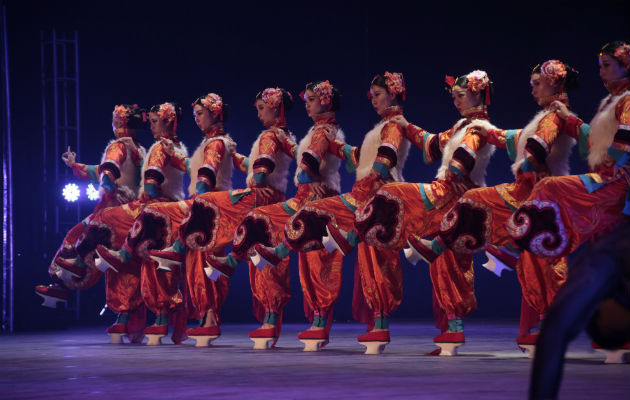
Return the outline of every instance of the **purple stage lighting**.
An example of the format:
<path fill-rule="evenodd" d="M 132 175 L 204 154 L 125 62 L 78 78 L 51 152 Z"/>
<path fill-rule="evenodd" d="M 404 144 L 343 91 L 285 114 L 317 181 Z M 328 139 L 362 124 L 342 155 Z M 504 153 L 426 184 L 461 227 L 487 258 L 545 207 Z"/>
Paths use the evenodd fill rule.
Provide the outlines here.
<path fill-rule="evenodd" d="M 95 201 L 99 199 L 100 198 L 100 194 L 98 190 L 96 189 L 92 183 L 88 184 L 88 185 L 86 189 L 86 194 L 89 200 Z"/>
<path fill-rule="evenodd" d="M 65 200 L 69 202 L 74 202 L 78 200 L 80 195 L 80 191 L 78 186 L 74 183 L 70 183 L 65 185 L 63 189 L 62 194 Z"/>

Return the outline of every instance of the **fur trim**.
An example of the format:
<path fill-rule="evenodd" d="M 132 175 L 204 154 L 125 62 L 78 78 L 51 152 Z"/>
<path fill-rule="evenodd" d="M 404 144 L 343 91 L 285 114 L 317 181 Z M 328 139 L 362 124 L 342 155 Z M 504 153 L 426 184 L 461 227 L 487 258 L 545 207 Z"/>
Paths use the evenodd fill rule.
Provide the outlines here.
<path fill-rule="evenodd" d="M 573 145 L 577 142 L 573 138 L 567 135 L 559 135 L 552 145 L 551 150 L 547 156 L 546 160 L 546 164 L 551 174 L 555 176 L 561 176 L 569 174 L 569 158 Z M 511 167 L 513 174 L 516 176 L 521 166 L 525 159 L 525 147 L 527 143 L 527 139 L 534 136 L 542 119 L 552 112 L 551 110 L 542 110 L 537 113 L 521 132 L 518 139 L 517 148 L 517 156 L 515 161 Z"/>
<path fill-rule="evenodd" d="M 589 170 L 594 171 L 596 167 L 604 163 L 609 156 L 607 152 L 610 145 L 613 143 L 614 137 L 618 129 L 619 122 L 616 115 L 616 104 L 623 98 L 630 95 L 630 91 L 626 91 L 616 96 L 610 95 L 603 99 L 599 106 L 598 111 L 590 123 L 590 133 L 588 139 L 589 151 L 588 158 Z M 611 102 L 606 104 L 609 100 Z"/>
<path fill-rule="evenodd" d="M 486 120 L 479 119 L 471 121 L 469 124 L 463 125 L 466 119 L 461 119 L 454 125 L 453 129 L 455 132 L 444 147 L 442 154 L 442 163 L 435 178 L 441 179 L 445 179 L 448 168 L 455 151 L 460 145 L 470 128 L 479 127 L 484 127 L 487 129 L 496 129 L 496 127 Z M 475 162 L 472 170 L 469 174 L 470 179 L 477 185 L 481 187 L 486 186 L 485 178 L 486 174 L 487 166 L 496 149 L 493 145 L 487 144 L 478 150 L 475 158 Z"/>
<path fill-rule="evenodd" d="M 326 152 L 322 158 L 319 167 L 319 172 L 322 179 L 322 182 L 335 191 L 340 192 L 340 180 L 339 167 L 341 164 L 341 159 L 340 159 L 329 152 Z M 301 170 L 299 167 L 301 163 L 303 152 L 309 148 L 315 129 L 315 125 L 309 129 L 309 130 L 306 136 L 299 143 L 296 161 L 298 166 L 294 176 L 294 183 L 296 187 L 299 185 L 297 177 Z M 336 140 L 345 141 L 345 136 L 341 128 L 331 125 L 325 125 L 317 127 L 319 129 L 323 128 L 329 130 L 327 135 L 330 140 Z"/>
<path fill-rule="evenodd" d="M 216 175 L 216 181 L 215 190 L 220 191 L 231 190 L 232 162 L 232 156 L 236 148 L 236 144 L 229 135 L 226 134 L 210 138 L 204 138 L 199 146 L 197 147 L 189 161 L 189 167 L 190 183 L 188 189 L 189 196 L 193 196 L 196 192 L 196 187 L 198 171 L 202 166 L 204 161 L 204 154 L 206 146 L 212 142 L 218 140 L 222 140 L 226 148 L 226 152 L 222 158 Z"/>
<path fill-rule="evenodd" d="M 381 142 L 381 132 L 383 128 L 389 121 L 379 121 L 364 137 L 361 147 L 361 154 L 359 160 L 359 164 L 356 170 L 356 180 L 358 181 L 366 177 L 370 172 L 376 159 Z M 397 162 L 396 166 L 390 170 L 390 174 L 395 181 L 404 181 L 402 170 L 406 161 L 410 147 L 410 142 L 405 137 L 398 149 Z"/>
<path fill-rule="evenodd" d="M 267 176 L 265 181 L 268 186 L 282 192 L 286 192 L 288 181 L 288 172 L 289 166 L 293 158 L 289 156 L 280 150 L 277 150 L 275 157 L 275 167 L 272 173 Z M 296 140 L 293 134 L 288 131 L 286 132 L 279 128 L 270 128 L 261 132 L 252 146 L 249 156 L 249 162 L 247 178 L 246 182 L 250 182 L 253 177 L 253 165 L 259 154 L 259 142 L 262 135 L 269 130 L 273 131 L 280 140 L 286 140 L 286 137 L 295 142 Z"/>
<path fill-rule="evenodd" d="M 185 196 L 183 189 L 183 179 L 185 172 L 179 170 L 175 168 L 169 163 L 164 168 L 162 172 L 164 179 L 161 185 L 161 194 L 166 197 L 173 200 L 183 200 Z M 148 160 L 152 152 L 160 142 L 156 141 L 150 148 L 147 156 L 141 170 L 141 183 L 140 194 L 144 193 L 144 185 L 145 173 L 148 167 Z M 175 146 L 174 151 L 188 157 L 188 152 L 186 146 L 181 142 Z"/>
<path fill-rule="evenodd" d="M 132 138 L 127 137 L 111 140 L 108 144 L 101 158 L 101 164 L 105 163 L 107 150 L 114 142 L 121 142 L 125 145 L 126 151 L 126 157 L 124 162 L 119 166 L 120 177 L 114 182 L 117 186 L 117 193 L 118 201 L 122 204 L 127 203 L 137 198 L 140 188 L 139 171 L 139 167 L 135 165 L 132 159 L 133 151 L 136 147 L 142 159 L 146 156 L 146 151 L 144 147 L 135 143 Z M 104 188 L 100 187 L 99 191 L 102 197 L 105 192 Z"/>

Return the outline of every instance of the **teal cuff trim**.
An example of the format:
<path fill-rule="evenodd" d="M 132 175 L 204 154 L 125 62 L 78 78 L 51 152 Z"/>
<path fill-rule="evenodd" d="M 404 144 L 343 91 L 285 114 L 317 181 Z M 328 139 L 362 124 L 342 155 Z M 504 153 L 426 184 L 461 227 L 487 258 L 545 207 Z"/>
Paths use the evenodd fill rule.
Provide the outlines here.
<path fill-rule="evenodd" d="M 104 174 L 102 179 L 101 186 L 106 190 L 110 192 L 116 189 L 116 185 L 107 174 Z"/>
<path fill-rule="evenodd" d="M 622 150 L 615 149 L 611 146 L 610 146 L 607 151 L 608 155 L 610 155 L 616 162 L 616 166 L 621 166 L 627 163 L 628 161 L 628 153 Z"/>
<path fill-rule="evenodd" d="M 387 179 L 389 175 L 389 170 L 388 166 L 383 163 L 378 162 L 374 162 L 373 167 L 381 176 L 383 179 Z"/>
<path fill-rule="evenodd" d="M 275 251 L 276 255 L 281 258 L 284 258 L 290 255 L 290 249 L 283 243 L 279 244 L 281 245 L 276 246 Z"/>
<path fill-rule="evenodd" d="M 603 182 L 599 183 L 594 181 L 592 178 L 587 175 L 583 174 L 584 175 L 579 175 L 579 177 L 584 185 L 588 193 L 591 193 L 599 189 L 609 183 L 610 182 Z"/>
<path fill-rule="evenodd" d="M 317 327 L 321 327 L 323 328 L 327 326 L 327 316 L 320 315 L 316 315 L 315 317 L 314 315 L 312 326 Z"/>
<path fill-rule="evenodd" d="M 423 201 L 426 210 L 431 210 L 435 208 L 431 201 L 428 198 L 425 192 L 423 183 L 419 183 L 419 191 Z"/>
<path fill-rule="evenodd" d="M 290 207 L 286 202 L 283 202 L 281 203 L 284 210 L 288 215 L 293 216 L 297 211 Z"/>
<path fill-rule="evenodd" d="M 255 179 L 256 183 L 260 183 L 264 182 L 264 181 L 266 177 L 266 173 L 262 172 L 258 173 L 256 173 L 253 175 L 254 181 Z"/>
<path fill-rule="evenodd" d="M 196 184 L 195 189 L 197 194 L 202 194 L 207 192 L 211 190 L 210 186 L 205 182 L 201 181 L 198 181 Z"/>
<path fill-rule="evenodd" d="M 454 319 L 452 320 L 448 320 L 448 330 L 452 332 L 463 332 L 463 323 L 461 319 Z"/>
<path fill-rule="evenodd" d="M 83 268 L 87 268 L 88 267 L 85 263 L 81 257 L 78 257 L 76 258 L 77 262 L 78 265 Z"/>
<path fill-rule="evenodd" d="M 433 239 L 431 242 L 431 246 L 433 251 L 436 255 L 441 255 L 445 250 L 437 240 Z"/>
<path fill-rule="evenodd" d="M 376 329 L 389 329 L 389 318 L 385 317 L 377 317 L 379 318 L 375 318 L 375 322 L 374 327 Z"/>
<path fill-rule="evenodd" d="M 426 143 L 428 139 L 431 135 L 430 134 L 426 134 L 425 136 L 424 134 L 422 148 L 423 160 L 425 164 L 429 164 L 432 162 L 427 158 L 428 150 Z"/>
<path fill-rule="evenodd" d="M 590 133 L 590 126 L 584 122 L 580 127 L 579 132 L 578 145 L 580 157 L 583 159 L 587 159 L 589 152 L 588 138 Z"/>
<path fill-rule="evenodd" d="M 354 247 L 356 247 L 361 240 L 354 228 L 353 231 L 352 229 L 347 235 L 347 239 L 349 243 L 350 244 Z"/>
<path fill-rule="evenodd" d="M 156 185 L 151 183 L 145 183 L 144 185 L 144 189 L 147 194 L 152 198 L 158 197 L 159 191 Z"/>
<path fill-rule="evenodd" d="M 520 168 L 524 172 L 532 172 L 537 170 L 536 166 L 533 165 L 529 160 L 530 159 L 525 159 Z"/>
<path fill-rule="evenodd" d="M 449 170 L 456 174 L 459 178 L 460 177 L 463 175 L 463 172 L 456 167 L 452 165 L 449 165 Z"/>
<path fill-rule="evenodd" d="M 341 195 L 339 195 L 339 197 L 344 204 L 350 211 L 354 213 L 356 211 L 357 207 L 356 207 L 350 203 Z"/>
<path fill-rule="evenodd" d="M 88 168 L 88 173 L 90 180 L 97 189 L 99 184 L 99 179 L 96 173 L 96 165 L 89 165 Z"/>
<path fill-rule="evenodd" d="M 343 150 L 345 161 L 345 167 L 347 172 L 350 173 L 355 173 L 356 171 L 356 167 L 353 162 L 352 158 L 352 154 L 353 148 L 351 145 L 345 144 Z"/>
<path fill-rule="evenodd" d="M 187 173 L 190 177 L 191 176 L 190 163 L 190 158 L 186 158 L 185 164 Z"/>
<path fill-rule="evenodd" d="M 626 197 L 624 209 L 622 211 L 623 214 L 626 215 L 630 216 L 630 192 Z"/>
<path fill-rule="evenodd" d="M 128 313 L 121 312 L 118 316 L 116 323 L 119 324 L 128 324 L 130 318 Z"/>
<path fill-rule="evenodd" d="M 180 254 L 182 254 L 186 252 L 186 247 L 179 239 L 176 239 L 172 246 L 175 251 Z"/>
<path fill-rule="evenodd" d="M 506 140 L 506 148 L 509 158 L 513 161 L 517 160 L 516 159 L 517 153 L 517 147 L 515 141 L 515 136 L 517 132 L 517 130 L 508 130 L 506 133 L 505 142 Z"/>
<path fill-rule="evenodd" d="M 311 183 L 314 181 L 313 180 L 310 175 L 303 170 L 299 172 L 297 176 L 298 183 L 303 184 Z"/>
<path fill-rule="evenodd" d="M 245 166 L 246 171 L 247 170 L 249 169 L 249 165 L 250 161 L 249 157 L 247 157 L 244 162 Z"/>
<path fill-rule="evenodd" d="M 124 248 L 122 248 L 119 252 L 120 255 L 123 262 L 126 263 L 132 258 L 132 255 Z"/>
<path fill-rule="evenodd" d="M 156 316 L 155 325 L 161 326 L 168 325 L 168 314 L 159 314 Z"/>
<path fill-rule="evenodd" d="M 278 317 L 278 314 L 273 312 L 267 312 L 264 319 L 263 323 L 267 323 L 269 324 L 276 325 Z"/>
<path fill-rule="evenodd" d="M 230 191 L 229 197 L 232 204 L 236 204 L 242 198 L 252 193 L 252 191 L 242 192 L 237 194 L 233 194 L 233 191 Z"/>
<path fill-rule="evenodd" d="M 235 269 L 238 265 L 240 262 L 239 260 L 232 256 L 232 254 L 228 254 L 226 257 L 226 263 L 231 267 Z"/>

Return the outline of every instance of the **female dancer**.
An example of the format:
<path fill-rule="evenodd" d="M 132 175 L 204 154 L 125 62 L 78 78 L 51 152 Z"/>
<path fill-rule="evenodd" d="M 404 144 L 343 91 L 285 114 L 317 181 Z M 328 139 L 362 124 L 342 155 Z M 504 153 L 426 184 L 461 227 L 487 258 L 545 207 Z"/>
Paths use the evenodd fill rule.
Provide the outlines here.
<path fill-rule="evenodd" d="M 275 203 L 284 200 L 287 183 L 288 168 L 297 147 L 292 134 L 287 130 L 285 112 L 291 109 L 292 103 L 291 95 L 282 88 L 268 88 L 256 95 L 255 106 L 260 120 L 265 128 L 259 135 L 252 147 L 249 157 L 240 161 L 247 173 L 247 188 L 218 192 L 209 192 L 196 196 L 179 230 L 179 237 L 172 246 L 161 251 L 151 250 L 152 257 L 167 269 L 183 263 L 191 250 L 209 252 L 219 256 L 224 255 L 225 247 L 231 243 L 238 223 L 242 220 L 249 211 L 259 206 Z M 212 325 L 218 311 L 219 302 L 211 297 L 207 288 L 210 284 L 200 267 L 188 273 L 192 301 L 199 313 L 206 316 L 199 328 L 190 332 L 205 341 L 201 336 L 218 336 L 219 332 L 216 322 Z"/>
<path fill-rule="evenodd" d="M 99 165 L 87 165 L 76 162 L 76 153 L 69 150 L 61 156 L 66 165 L 72 169 L 75 176 L 82 179 L 90 180 L 95 187 L 101 186 L 99 190 L 101 198 L 92 213 L 68 232 L 49 267 L 49 273 L 54 283 L 48 286 L 42 285 L 37 285 L 34 291 L 44 299 L 43 306 L 55 307 L 57 302 L 66 302 L 68 298 L 68 289 L 86 289 L 94 285 L 100 278 L 102 274 L 99 270 L 92 268 L 81 262 L 67 270 L 60 268 L 54 260 L 60 257 L 71 259 L 76 257 L 74 246 L 76 242 L 84 233 L 89 222 L 106 208 L 125 204 L 137 198 L 139 188 L 137 180 L 140 165 L 147 151 L 136 140 L 136 130 L 142 128 L 146 122 L 146 115 L 144 110 L 135 105 L 116 105 L 113 112 L 112 123 L 115 139 L 108 144 Z"/>
<path fill-rule="evenodd" d="M 290 218 L 285 228 L 285 237 L 284 242 L 274 248 L 260 244 L 255 245 L 255 250 L 262 262 L 277 265 L 292 251 L 306 251 L 323 248 L 322 240 L 326 235 L 326 227 L 331 223 L 343 229 L 350 229 L 354 223 L 354 212 L 361 206 L 387 181 L 402 181 L 402 171 L 410 145 L 401 128 L 391 119 L 402 114 L 402 103 L 405 97 L 405 88 L 402 74 L 387 72 L 383 75 L 377 75 L 371 82 L 370 93 L 372 105 L 381 118 L 380 122 L 365 135 L 360 151 L 360 161 L 358 155 L 359 149 L 348 146 L 337 146 L 336 153 L 354 161 L 357 166 L 357 180 L 351 192 L 307 203 L 299 209 L 297 213 Z M 376 249 L 360 245 L 358 252 L 358 266 L 361 271 L 361 280 L 363 291 L 374 317 L 374 324 L 370 321 L 367 334 L 361 335 L 357 340 L 367 347 L 366 354 L 379 354 L 389 341 L 388 316 L 400 303 L 402 295 L 402 287 L 399 256 L 396 251 Z M 375 275 L 368 275 L 363 272 L 377 270 Z"/>
<path fill-rule="evenodd" d="M 536 182 L 549 175 L 565 175 L 568 171 L 568 157 L 575 141 L 567 135 L 561 135 L 563 120 L 552 110 L 552 103 L 557 100 L 568 104 L 567 92 L 577 87 L 577 72 L 559 60 L 551 60 L 535 67 L 531 74 L 532 95 L 539 105 L 543 108 L 523 130 L 482 129 L 479 133 L 491 143 L 506 149 L 509 156 L 514 162 L 511 168 L 516 178 L 515 182 L 502 184 L 494 187 L 473 189 L 464 194 L 442 219 L 439 235 L 432 241 L 420 239 L 418 235 L 409 238 L 411 258 L 415 260 L 422 258 L 432 264 L 446 250 L 451 250 L 458 254 L 470 254 L 482 251 L 490 244 L 504 244 L 510 239 L 504 227 L 510 215 L 528 196 Z M 555 294 L 566 277 L 566 259 L 552 262 L 527 254 L 516 267 L 525 302 L 543 318 Z M 456 347 L 464 342 L 462 322 L 463 315 L 449 314 L 449 330 L 436 338 Z M 536 332 L 529 334 L 530 326 L 525 326 L 526 321 L 522 321 L 521 333 L 517 340 L 519 346 L 533 350 L 537 336 Z M 456 279 L 456 275 L 448 274 L 446 279 Z"/>
<path fill-rule="evenodd" d="M 154 262 L 148 260 L 149 250 L 156 248 L 160 249 L 172 244 L 183 220 L 186 216 L 195 196 L 208 192 L 225 191 L 231 188 L 232 167 L 236 144 L 224 131 L 223 124 L 227 118 L 227 106 L 219 95 L 210 93 L 193 101 L 193 114 L 197 125 L 205 137 L 190 159 L 186 160 L 191 181 L 188 190 L 192 199 L 175 202 L 154 203 L 145 207 L 136 220 L 120 251 L 115 251 L 100 245 L 97 251 L 104 260 L 118 269 L 135 255 L 147 260 L 149 269 Z M 187 292 L 198 300 L 199 297 L 215 302 L 212 306 L 206 319 L 209 325 L 201 333 L 198 329 L 188 330 L 187 334 L 195 338 L 199 346 L 207 346 L 208 342 L 219 336 L 218 315 L 228 289 L 228 281 L 224 280 L 214 283 L 198 278 L 195 274 L 203 276 L 204 257 L 198 252 L 192 251 L 187 254 L 185 271 L 178 271 L 187 275 L 188 288 Z M 146 285 L 161 284 L 160 280 L 149 280 Z M 150 288 L 151 293 L 164 288 Z M 162 277 L 162 272 L 155 272 L 155 276 Z M 170 266 L 161 270 L 171 271 Z M 199 300 L 192 303 L 198 304 Z"/>
<path fill-rule="evenodd" d="M 78 255 L 85 262 L 85 255 L 93 251 L 100 244 L 113 249 L 120 249 L 137 216 L 148 204 L 163 201 L 183 200 L 183 177 L 187 166 L 182 162 L 187 154 L 185 146 L 178 141 L 176 131 L 178 121 L 181 117 L 181 108 L 173 103 L 168 102 L 150 108 L 149 119 L 155 142 L 149 150 L 142 167 L 140 198 L 123 206 L 110 208 L 89 222 L 87 233 L 75 245 Z M 143 303 L 157 315 L 155 327 L 147 328 L 144 333 L 150 336 L 150 345 L 159 344 L 159 340 L 167 328 L 167 312 L 183 308 L 183 300 L 178 288 L 178 277 L 172 274 L 161 277 L 168 282 L 169 293 L 157 293 L 149 290 L 147 279 L 159 279 L 152 273 L 156 268 L 143 265 L 142 260 L 136 257 L 118 270 L 99 256 L 95 264 L 107 272 L 106 298 L 108 307 L 119 314 L 117 322 L 108 329 L 113 342 L 119 342 L 122 335 L 126 334 L 137 341 L 142 339 L 141 335 L 130 332 L 130 312 L 144 321 Z M 184 339 L 182 327 L 186 322 L 185 317 L 180 319 L 171 339 L 177 343 Z M 174 142 L 174 153 L 170 155 L 169 144 L 163 140 L 168 139 Z M 59 265 L 70 264 L 67 260 L 58 259 Z"/>
<path fill-rule="evenodd" d="M 284 227 L 289 218 L 296 213 L 304 203 L 338 194 L 340 190 L 340 177 L 338 171 L 341 160 L 329 151 L 330 144 L 336 140 L 343 141 L 345 136 L 336 123 L 335 112 L 340 108 L 340 93 L 327 81 L 317 81 L 308 84 L 301 96 L 305 102 L 307 113 L 315 123 L 298 145 L 297 156 L 298 166 L 294 180 L 298 190 L 294 197 L 283 202 L 257 208 L 248 213 L 235 232 L 233 251 L 226 257 L 210 256 L 208 272 L 211 278 L 219 274 L 230 277 L 238 263 L 249 258 L 249 254 L 256 244 L 276 245 L 284 241 Z M 324 248 L 310 253 L 300 253 L 299 264 L 300 277 L 305 297 L 305 312 L 314 325 L 310 330 L 302 332 L 297 336 L 306 344 L 305 351 L 316 351 L 328 341 L 329 323 L 332 319 L 332 310 L 341 286 L 342 255 L 338 252 L 328 253 Z M 258 270 L 250 265 L 250 280 L 253 295 L 266 310 L 262 327 L 248 334 L 255 343 L 255 348 L 267 348 L 270 342 L 274 345 L 278 339 L 281 323 L 282 310 L 290 296 L 288 261 L 277 267 Z"/>

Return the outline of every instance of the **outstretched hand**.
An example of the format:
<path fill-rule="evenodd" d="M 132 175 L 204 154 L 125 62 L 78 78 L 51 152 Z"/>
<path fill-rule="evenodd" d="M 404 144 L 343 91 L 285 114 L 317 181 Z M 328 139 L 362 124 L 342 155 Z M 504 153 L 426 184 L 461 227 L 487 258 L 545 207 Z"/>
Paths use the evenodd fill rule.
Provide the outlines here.
<path fill-rule="evenodd" d="M 67 166 L 72 168 L 76 161 L 76 153 L 71 151 L 71 149 L 69 145 L 67 151 L 68 152 L 63 153 L 61 159 L 62 157 L 62 160 Z"/>

